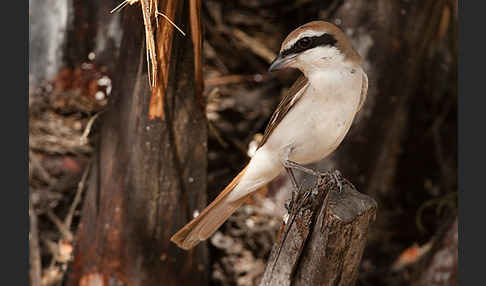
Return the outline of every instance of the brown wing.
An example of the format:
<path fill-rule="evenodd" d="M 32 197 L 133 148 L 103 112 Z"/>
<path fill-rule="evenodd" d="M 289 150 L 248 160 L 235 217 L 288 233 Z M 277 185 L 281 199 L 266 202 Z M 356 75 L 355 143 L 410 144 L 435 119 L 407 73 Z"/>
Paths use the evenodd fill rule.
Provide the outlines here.
<path fill-rule="evenodd" d="M 267 126 L 262 140 L 259 145 L 259 147 L 263 146 L 273 131 L 289 111 L 301 97 L 308 85 L 308 79 L 302 74 L 295 82 L 291 87 L 283 99 L 279 104 L 277 108 L 274 112 Z"/>
<path fill-rule="evenodd" d="M 368 78 L 365 72 L 363 70 L 362 75 L 362 86 L 360 100 L 358 108 L 358 112 L 361 109 L 364 104 L 367 95 L 368 87 Z"/>

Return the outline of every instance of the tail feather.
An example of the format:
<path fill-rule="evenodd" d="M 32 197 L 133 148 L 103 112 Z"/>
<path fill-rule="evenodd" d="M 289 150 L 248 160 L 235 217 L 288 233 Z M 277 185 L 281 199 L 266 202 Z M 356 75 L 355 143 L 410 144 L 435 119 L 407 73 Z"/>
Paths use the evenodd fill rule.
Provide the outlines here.
<path fill-rule="evenodd" d="M 230 201 L 226 199 L 227 195 L 234 189 L 241 179 L 248 166 L 247 165 L 218 196 L 213 202 L 202 211 L 200 215 L 195 218 L 187 224 L 169 239 L 183 249 L 188 250 L 194 247 L 202 241 L 207 239 L 244 203 L 248 196 L 246 196 L 236 201 Z"/>

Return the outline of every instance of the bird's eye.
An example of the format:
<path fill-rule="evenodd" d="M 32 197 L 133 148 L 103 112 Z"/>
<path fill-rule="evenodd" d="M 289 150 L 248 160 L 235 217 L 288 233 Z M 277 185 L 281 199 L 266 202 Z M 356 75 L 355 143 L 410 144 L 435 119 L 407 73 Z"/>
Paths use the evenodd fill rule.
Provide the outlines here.
<path fill-rule="evenodd" d="M 309 37 L 305 37 L 301 39 L 297 42 L 297 46 L 302 49 L 306 49 L 306 48 L 310 47 L 312 41 Z"/>

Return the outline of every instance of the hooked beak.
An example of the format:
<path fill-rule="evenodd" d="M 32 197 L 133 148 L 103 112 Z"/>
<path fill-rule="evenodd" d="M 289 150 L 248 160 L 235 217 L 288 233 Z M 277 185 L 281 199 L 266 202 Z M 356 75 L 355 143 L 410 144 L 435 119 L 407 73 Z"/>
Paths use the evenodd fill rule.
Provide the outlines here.
<path fill-rule="evenodd" d="M 281 58 L 283 57 L 279 54 L 273 61 L 270 66 L 268 70 L 270 72 L 280 70 L 289 66 L 289 64 L 293 62 L 295 57 L 291 57 Z"/>

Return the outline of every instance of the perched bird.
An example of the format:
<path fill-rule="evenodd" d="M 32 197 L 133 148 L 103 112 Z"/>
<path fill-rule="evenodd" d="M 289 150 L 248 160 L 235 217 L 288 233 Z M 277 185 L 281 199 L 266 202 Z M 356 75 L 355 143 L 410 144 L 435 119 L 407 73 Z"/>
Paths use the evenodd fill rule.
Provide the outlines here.
<path fill-rule="evenodd" d="M 209 237 L 243 204 L 249 195 L 272 180 L 285 170 L 291 175 L 292 183 L 297 187 L 292 169 L 308 170 L 303 165 L 318 161 L 326 157 L 337 148 L 347 133 L 356 114 L 362 106 L 366 98 L 368 86 L 367 76 L 361 66 L 361 57 L 352 47 L 350 41 L 340 29 L 331 23 L 320 21 L 313 21 L 299 27 L 290 33 L 283 42 L 278 56 L 270 66 L 269 71 L 291 68 L 299 69 L 303 75 L 296 80 L 271 117 L 259 147 L 247 166 L 239 173 L 208 207 L 203 210 L 200 214 L 172 236 L 171 241 L 187 251 Z"/>

